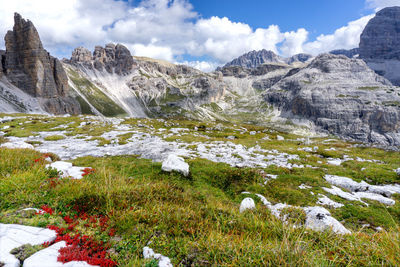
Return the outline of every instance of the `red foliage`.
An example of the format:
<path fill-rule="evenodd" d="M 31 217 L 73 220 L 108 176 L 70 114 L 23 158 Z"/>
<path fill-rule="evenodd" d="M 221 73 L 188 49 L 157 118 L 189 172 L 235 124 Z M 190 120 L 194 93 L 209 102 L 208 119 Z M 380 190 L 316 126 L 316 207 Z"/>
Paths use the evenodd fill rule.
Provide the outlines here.
<path fill-rule="evenodd" d="M 95 169 L 89 168 L 85 168 L 84 170 L 83 168 L 83 172 L 82 176 L 90 175 L 91 174 L 95 172 Z"/>
<path fill-rule="evenodd" d="M 42 205 L 41 208 L 42 211 L 43 209 L 43 212 L 38 212 L 35 214 L 40 214 L 47 213 L 51 215 L 53 215 L 54 211 L 47 205 Z"/>
<path fill-rule="evenodd" d="M 69 216 L 64 216 L 63 219 L 68 226 L 67 228 L 62 228 L 52 225 L 47 226 L 50 229 L 56 231 L 58 237 L 51 243 L 47 242 L 42 245 L 48 246 L 57 242 L 64 241 L 66 242 L 67 246 L 59 250 L 59 255 L 57 259 L 60 262 L 64 263 L 72 261 L 84 261 L 92 265 L 107 266 L 115 266 L 118 264 L 107 257 L 107 251 L 110 247 L 108 244 L 101 241 L 97 241 L 93 238 L 85 235 L 81 235 L 74 229 L 77 224 L 79 224 L 79 220 L 85 222 L 84 227 L 100 227 L 102 231 L 106 231 L 109 227 L 108 222 L 108 217 L 104 216 L 89 216 L 84 212 L 79 212 L 73 218 Z M 114 236 L 116 231 L 114 228 L 111 228 L 108 233 L 109 236 Z M 51 209 L 46 206 L 46 210 Z"/>

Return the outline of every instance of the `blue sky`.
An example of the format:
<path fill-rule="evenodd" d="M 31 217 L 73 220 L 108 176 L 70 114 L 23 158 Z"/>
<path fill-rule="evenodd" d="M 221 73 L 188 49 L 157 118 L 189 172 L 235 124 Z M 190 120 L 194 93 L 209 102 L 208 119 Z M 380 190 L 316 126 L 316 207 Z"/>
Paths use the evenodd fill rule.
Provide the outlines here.
<path fill-rule="evenodd" d="M 368 8 L 364 0 L 260 0 L 196 0 L 190 0 L 195 9 L 203 18 L 208 18 L 212 16 L 228 17 L 233 21 L 239 21 L 247 23 L 254 28 L 265 27 L 272 24 L 278 24 L 282 31 L 290 31 L 299 28 L 305 28 L 311 33 L 310 37 L 314 38 L 321 34 L 328 34 L 345 25 L 349 22 L 374 12 L 373 8 Z"/>
<path fill-rule="evenodd" d="M 18 12 L 24 17 L 31 20 L 37 28 L 46 49 L 58 57 L 70 57 L 72 51 L 75 47 L 84 46 L 92 50 L 95 45 L 104 45 L 111 42 L 123 44 L 128 47 L 133 55 L 145 56 L 187 64 L 205 71 L 209 71 L 251 50 L 267 49 L 283 56 L 290 56 L 297 53 L 309 53 L 315 55 L 335 49 L 350 49 L 358 46 L 360 33 L 376 11 L 387 6 L 400 5 L 400 0 L 232 0 L 128 0 L 124 1 L 108 0 L 0 0 L 0 35 L 4 36 L 7 30 L 11 29 L 13 24 L 13 13 Z M 0 42 L 0 47 L 4 47 L 4 42 Z"/>

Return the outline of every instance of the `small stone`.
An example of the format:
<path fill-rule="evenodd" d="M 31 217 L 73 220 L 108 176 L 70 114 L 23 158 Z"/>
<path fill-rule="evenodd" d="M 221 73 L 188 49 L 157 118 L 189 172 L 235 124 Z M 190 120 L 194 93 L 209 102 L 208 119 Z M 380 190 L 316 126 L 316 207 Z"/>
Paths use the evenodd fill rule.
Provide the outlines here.
<path fill-rule="evenodd" d="M 167 172 L 176 171 L 183 174 L 184 176 L 188 176 L 189 174 L 189 165 L 185 162 L 183 158 L 178 156 L 174 154 L 170 154 L 167 159 L 163 161 L 162 166 L 162 170 Z"/>
<path fill-rule="evenodd" d="M 244 199 L 243 199 L 240 205 L 240 211 L 239 209 L 240 213 L 241 213 L 247 210 L 251 210 L 255 209 L 255 203 L 253 199 L 251 198 L 246 198 Z"/>

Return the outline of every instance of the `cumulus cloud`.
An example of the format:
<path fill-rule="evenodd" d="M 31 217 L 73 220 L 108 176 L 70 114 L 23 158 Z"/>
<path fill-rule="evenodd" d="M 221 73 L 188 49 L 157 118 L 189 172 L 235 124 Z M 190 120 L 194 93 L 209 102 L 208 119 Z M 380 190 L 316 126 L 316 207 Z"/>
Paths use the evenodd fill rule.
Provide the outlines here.
<path fill-rule="evenodd" d="M 336 49 L 349 49 L 354 48 L 359 46 L 360 36 L 365 27 L 368 22 L 374 15 L 369 15 L 361 18 L 357 20 L 350 22 L 345 26 L 338 29 L 332 34 L 328 35 L 322 35 L 318 36 L 316 40 L 312 42 L 305 43 L 303 46 L 303 51 L 315 55 L 324 52 L 330 51 Z"/>
<path fill-rule="evenodd" d="M 11 29 L 13 24 L 13 13 L 18 12 L 24 17 L 33 21 L 41 36 L 44 46 L 52 53 L 59 56 L 69 56 L 73 48 L 81 45 L 91 49 L 96 45 L 103 45 L 110 42 L 121 43 L 127 46 L 134 55 L 152 57 L 175 62 L 183 62 L 194 67 L 204 70 L 209 70 L 249 51 L 264 49 L 271 50 L 284 56 L 290 56 L 294 54 L 303 52 L 315 54 L 341 48 L 352 48 L 358 46 L 359 36 L 365 25 L 372 16 L 366 16 L 354 21 L 330 34 L 320 36 L 315 40 L 309 42 L 307 30 L 302 28 L 287 32 L 281 32 L 278 25 L 271 25 L 264 28 L 251 28 L 248 24 L 241 22 L 235 22 L 226 17 L 201 18 L 188 0 L 143 0 L 139 2 L 131 0 L 126 1 L 116 0 L 15 0 L 11 1 L 0 0 L 0 36 L 4 36 L 7 30 Z M 390 5 L 400 0 L 366 0 L 368 5 L 372 8 L 380 8 L 386 5 Z M 187 54 L 192 58 L 203 57 L 210 58 L 210 62 L 201 61 L 185 62 Z M 0 47 L 4 47 L 4 42 L 0 41 Z"/>
<path fill-rule="evenodd" d="M 181 64 L 189 66 L 195 68 L 204 72 L 211 72 L 215 70 L 219 65 L 219 64 L 215 62 L 205 61 L 183 61 L 181 62 L 175 62 L 175 64 Z"/>

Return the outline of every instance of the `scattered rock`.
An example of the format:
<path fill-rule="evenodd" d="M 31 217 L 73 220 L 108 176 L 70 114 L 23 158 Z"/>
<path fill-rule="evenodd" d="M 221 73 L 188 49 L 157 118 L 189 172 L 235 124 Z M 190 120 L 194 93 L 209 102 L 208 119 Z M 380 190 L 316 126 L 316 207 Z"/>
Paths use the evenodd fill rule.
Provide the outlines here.
<path fill-rule="evenodd" d="M 251 210 L 256 208 L 255 205 L 255 203 L 253 199 L 251 198 L 247 198 L 243 199 L 240 205 L 240 210 L 239 208 L 240 213 L 241 213 L 247 210 Z"/>
<path fill-rule="evenodd" d="M 159 267 L 173 267 L 173 266 L 169 258 L 158 253 L 154 253 L 153 249 L 150 248 L 146 246 L 146 247 L 143 248 L 143 255 L 145 259 L 155 259 L 159 261 L 158 264 Z"/>
<path fill-rule="evenodd" d="M 318 199 L 317 204 L 325 206 L 328 206 L 334 208 L 339 208 L 344 206 L 344 204 L 336 202 L 332 200 L 326 196 L 321 194 L 319 194 L 319 198 Z"/>
<path fill-rule="evenodd" d="M 184 176 L 188 176 L 189 174 L 189 165 L 185 162 L 183 158 L 178 156 L 174 154 L 170 154 L 167 159 L 164 160 L 162 164 L 162 170 L 167 172 L 176 171 L 183 174 Z"/>
<path fill-rule="evenodd" d="M 330 212 L 324 208 L 320 207 L 306 207 L 304 209 L 307 215 L 305 225 L 306 227 L 316 231 L 322 231 L 331 230 L 336 233 L 341 234 L 350 234 L 352 233 L 341 224 L 341 223 L 331 216 Z"/>
<path fill-rule="evenodd" d="M 61 173 L 61 178 L 63 178 L 82 179 L 84 174 L 84 170 L 88 167 L 76 167 L 72 165 L 72 163 L 61 161 L 56 161 L 56 162 L 46 165 L 46 168 L 51 168 L 55 169 Z"/>
<path fill-rule="evenodd" d="M 27 143 L 23 141 L 15 141 L 11 142 L 7 142 L 0 145 L 0 147 L 15 149 L 34 149 L 34 147 L 30 144 Z"/>

